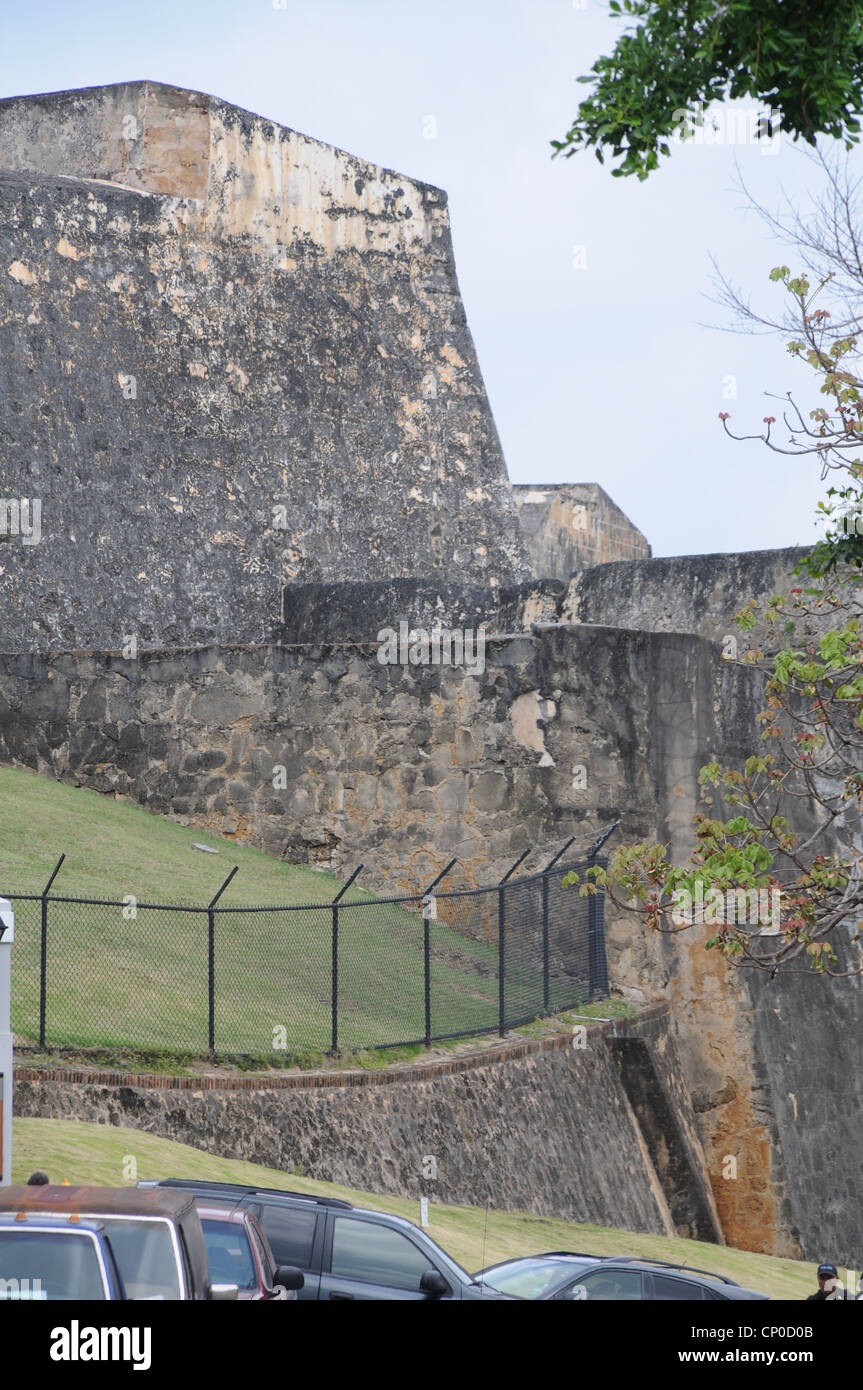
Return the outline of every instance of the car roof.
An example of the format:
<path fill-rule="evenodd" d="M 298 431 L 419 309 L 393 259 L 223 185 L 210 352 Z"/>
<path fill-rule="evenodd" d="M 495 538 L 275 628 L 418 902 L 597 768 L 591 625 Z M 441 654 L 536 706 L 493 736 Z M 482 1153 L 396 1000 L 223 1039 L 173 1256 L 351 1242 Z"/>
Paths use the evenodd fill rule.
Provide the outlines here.
<path fill-rule="evenodd" d="M 51 1213 L 35 1215 L 27 1212 L 27 1219 L 21 1220 L 20 1214 L 15 1212 L 0 1212 L 0 1227 L 29 1231 L 36 1229 L 59 1229 L 76 1231 L 101 1232 L 105 1229 L 101 1221 L 92 1217 L 78 1217 L 73 1214 L 65 1216 Z"/>
<path fill-rule="evenodd" d="M 601 1263 L 606 1257 L 599 1256 L 585 1252 L 562 1251 L 558 1252 L 543 1252 L 528 1256 L 513 1256 L 485 1267 L 474 1276 L 478 1279 L 494 1271 L 509 1266 L 546 1260 L 561 1264 L 570 1262 L 582 1264 L 586 1261 Z"/>
<path fill-rule="evenodd" d="M 546 1259 L 558 1262 L 571 1261 L 582 1263 L 588 1262 L 595 1269 L 620 1267 L 632 1268 L 645 1273 L 668 1272 L 671 1276 L 684 1278 L 701 1287 L 721 1289 L 720 1297 L 731 1300 L 750 1299 L 767 1300 L 769 1295 L 741 1285 L 727 1276 L 683 1264 L 646 1257 L 624 1256 L 599 1256 L 583 1254 L 576 1252 L 546 1252 L 538 1255 L 514 1257 L 487 1267 L 473 1276 L 478 1281 L 482 1281 L 494 1271 L 506 1266 Z"/>
<path fill-rule="evenodd" d="M 667 1271 L 694 1278 L 697 1283 L 705 1279 L 736 1288 L 742 1287 L 735 1280 L 721 1274 L 685 1264 L 646 1257 L 624 1256 L 607 1257 L 608 1262 L 620 1263 L 636 1267 L 646 1272 Z"/>
<path fill-rule="evenodd" d="M 169 1191 L 159 1188 L 143 1189 L 135 1187 L 121 1188 L 46 1184 L 0 1188 L 0 1211 L 24 1211 L 39 1215 L 43 1213 L 85 1213 L 102 1216 L 143 1216 L 179 1219 L 195 1206 L 193 1193 Z"/>
<path fill-rule="evenodd" d="M 529 1256 L 513 1257 L 480 1271 L 483 1276 L 506 1265 L 545 1260 L 560 1262 L 572 1260 L 580 1263 L 586 1260 L 605 1267 L 620 1265 L 646 1272 L 665 1271 L 688 1278 L 700 1284 L 707 1281 L 720 1283 L 736 1290 L 742 1288 L 737 1282 L 724 1275 L 679 1263 L 649 1257 L 623 1256 L 599 1256 L 585 1252 L 555 1251 Z"/>
<path fill-rule="evenodd" d="M 425 1235 L 421 1227 L 408 1219 L 376 1208 L 359 1207 L 346 1200 L 280 1189 L 267 1188 L 209 1180 L 173 1179 L 152 1180 L 152 1187 L 147 1180 L 139 1186 L 145 1190 L 173 1191 L 178 1189 L 189 1192 L 197 1201 L 199 1208 L 202 1200 L 210 1199 L 227 1210 L 238 1205 L 245 1198 L 270 1198 L 292 1202 L 296 1200 L 303 1203 L 349 1211 L 356 1217 L 383 1223 L 390 1223 L 401 1228 Z"/>
<path fill-rule="evenodd" d="M 570 1259 L 579 1260 L 589 1259 L 594 1260 L 601 1260 L 609 1257 L 600 1256 L 593 1252 L 565 1251 L 554 1251 L 552 1252 L 546 1252 L 529 1258 L 564 1260 Z"/>
<path fill-rule="evenodd" d="M 346 1200 L 290 1190 L 261 1187 L 213 1180 L 167 1178 L 159 1180 L 150 1180 L 139 1183 L 140 1189 L 155 1188 L 162 1190 L 184 1190 L 196 1194 L 211 1195 L 215 1198 L 223 1195 L 237 1203 L 247 1196 L 263 1196 L 289 1200 L 298 1200 L 310 1204 L 353 1210 L 353 1204 Z"/>

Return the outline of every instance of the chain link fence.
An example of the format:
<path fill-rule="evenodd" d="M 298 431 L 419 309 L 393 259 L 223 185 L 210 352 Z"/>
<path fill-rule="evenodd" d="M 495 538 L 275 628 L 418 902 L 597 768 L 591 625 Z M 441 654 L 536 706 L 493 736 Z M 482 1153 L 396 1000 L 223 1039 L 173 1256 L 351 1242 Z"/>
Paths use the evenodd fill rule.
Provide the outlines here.
<path fill-rule="evenodd" d="M 219 901 L 233 874 L 208 906 L 70 897 L 44 890 L 40 895 L 5 892 L 16 913 L 11 1024 L 22 1048 L 79 1047 L 236 1055 L 303 1054 L 403 1046 L 507 1029 L 608 995 L 603 893 L 586 896 L 560 886 L 564 874 L 606 861 L 589 854 L 486 889 L 434 892 L 452 863 L 425 894 L 384 899 L 343 900 L 352 878 L 329 906 L 228 906 Z"/>

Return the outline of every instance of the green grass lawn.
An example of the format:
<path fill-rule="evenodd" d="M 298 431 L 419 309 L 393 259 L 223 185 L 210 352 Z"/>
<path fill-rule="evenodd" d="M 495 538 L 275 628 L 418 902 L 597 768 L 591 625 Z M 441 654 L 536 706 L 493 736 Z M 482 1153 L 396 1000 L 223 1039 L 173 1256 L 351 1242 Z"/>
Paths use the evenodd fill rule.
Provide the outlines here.
<path fill-rule="evenodd" d="M 235 864 L 240 867 L 224 901 L 242 904 L 329 903 L 342 885 L 331 875 L 305 866 L 286 864 L 248 846 L 193 827 L 185 827 L 128 802 L 84 788 L 71 787 L 23 769 L 0 767 L 0 892 L 41 892 L 62 852 L 67 857 L 52 890 L 56 894 L 109 898 L 132 894 L 141 900 L 208 904 Z M 351 888 L 347 900 L 368 901 L 374 896 L 366 890 Z M 218 855 L 203 854 L 192 847 L 200 842 L 218 850 Z"/>
<path fill-rule="evenodd" d="M 23 1182 L 36 1167 L 46 1171 L 53 1182 L 88 1183 L 121 1186 L 138 1179 L 169 1176 L 234 1181 L 346 1198 L 359 1205 L 381 1209 L 418 1222 L 420 1201 L 361 1192 L 241 1161 L 225 1159 L 141 1131 L 56 1119 L 15 1119 L 14 1124 L 13 1180 Z M 633 1233 L 522 1213 L 443 1205 L 430 1201 L 430 1234 L 470 1272 L 500 1259 L 550 1250 L 584 1250 L 598 1254 L 628 1254 L 677 1261 L 722 1274 L 777 1299 L 803 1299 L 817 1287 L 815 1272 L 817 1266 L 688 1240 Z"/>
<path fill-rule="evenodd" d="M 223 912 L 215 918 L 215 1050 L 264 1056 L 286 1043 L 291 1052 L 321 1051 L 331 1046 L 331 902 L 341 885 L 332 875 L 280 862 L 250 847 L 180 825 L 95 791 L 70 787 L 23 770 L 0 767 L 0 895 L 41 891 L 62 851 L 67 855 L 51 894 L 113 899 L 136 898 L 137 906 L 49 904 L 46 1043 L 57 1046 L 162 1048 L 203 1053 L 208 1047 L 208 926 L 206 914 L 148 909 L 144 902 L 208 904 L 235 863 L 240 868 L 219 906 L 312 905 L 314 911 Z M 339 1045 L 344 1049 L 375 1047 L 424 1037 L 423 924 L 419 911 L 394 904 L 378 905 L 372 893 L 352 886 L 339 913 Z M 498 990 L 496 945 L 455 931 L 441 920 L 432 923 L 432 1032 L 439 1035 L 496 1027 Z M 18 902 L 17 907 L 12 1029 L 24 1039 L 36 1040 L 39 1028 L 40 903 Z M 508 1017 L 533 1017 L 541 1012 L 542 990 L 536 961 L 512 961 L 507 972 Z M 572 986 L 562 982 L 550 1010 L 573 1004 Z M 218 857 L 194 849 L 196 841 L 219 849 Z"/>

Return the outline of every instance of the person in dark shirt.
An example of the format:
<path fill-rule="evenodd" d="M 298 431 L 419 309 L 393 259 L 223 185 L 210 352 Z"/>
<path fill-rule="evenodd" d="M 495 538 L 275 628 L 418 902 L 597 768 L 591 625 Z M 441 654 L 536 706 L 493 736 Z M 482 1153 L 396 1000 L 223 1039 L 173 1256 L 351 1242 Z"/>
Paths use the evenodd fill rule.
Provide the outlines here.
<path fill-rule="evenodd" d="M 836 1266 L 829 1262 L 823 1262 L 818 1267 L 817 1274 L 819 1289 L 808 1297 L 807 1301 L 835 1301 L 844 1300 L 847 1296 L 839 1278 Z"/>

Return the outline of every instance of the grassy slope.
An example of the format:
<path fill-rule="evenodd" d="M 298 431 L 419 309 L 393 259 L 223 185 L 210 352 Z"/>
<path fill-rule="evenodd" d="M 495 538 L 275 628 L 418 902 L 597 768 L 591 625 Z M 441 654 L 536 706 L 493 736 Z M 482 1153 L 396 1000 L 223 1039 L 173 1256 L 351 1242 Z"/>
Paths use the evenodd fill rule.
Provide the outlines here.
<path fill-rule="evenodd" d="M 438 1205 L 431 1200 L 429 1233 L 470 1271 L 507 1257 L 555 1249 L 585 1250 L 599 1254 L 631 1254 L 680 1261 L 732 1277 L 744 1285 L 782 1299 L 802 1299 L 816 1287 L 815 1266 L 687 1240 L 629 1233 L 527 1214 Z M 16 1119 L 13 1180 L 23 1182 L 36 1167 L 47 1171 L 53 1181 L 85 1182 L 119 1186 L 129 1181 L 128 1159 L 135 1158 L 137 1178 L 192 1177 L 244 1182 L 347 1198 L 362 1206 L 375 1207 L 418 1221 L 419 1201 L 364 1193 L 243 1162 L 221 1158 L 140 1131 L 54 1119 Z"/>
<path fill-rule="evenodd" d="M 142 900 L 207 904 L 236 863 L 240 870 L 225 897 L 226 904 L 329 903 L 341 886 L 331 874 L 280 862 L 248 846 L 152 814 L 131 803 L 84 788 L 74 788 L 21 769 L 0 767 L 0 892 L 41 892 L 62 852 L 67 856 L 52 892 L 111 899 L 132 893 Z M 197 841 L 219 850 L 218 857 L 192 849 Z M 372 894 L 352 888 L 347 896 L 357 901 L 370 900 Z"/>
<path fill-rule="evenodd" d="M 236 863 L 240 870 L 219 905 L 321 904 L 317 913 L 222 914 L 216 924 L 216 1049 L 221 1052 L 269 1053 L 275 1028 L 286 1027 L 290 1050 L 318 1050 L 330 1047 L 331 903 L 340 885 L 330 874 L 282 863 L 250 847 L 180 825 L 94 791 L 69 787 L 20 769 L 0 768 L 0 893 L 40 892 L 62 851 L 68 855 L 51 893 L 102 898 L 207 904 Z M 159 1047 L 203 1052 L 207 1046 L 207 944 L 205 915 L 143 911 L 132 921 L 117 907 L 56 907 L 49 909 L 48 1042 L 56 1045 Z M 423 928 L 419 914 L 397 906 L 363 908 L 375 900 L 369 891 L 351 888 L 342 902 L 358 905 L 340 914 L 340 1046 L 359 1048 L 415 1039 L 424 1035 Z M 444 1034 L 495 1025 L 497 1008 L 496 949 L 490 942 L 472 940 L 437 921 L 432 926 L 433 1032 Z M 17 904 L 13 1029 L 29 1039 L 38 1035 L 40 904 Z M 514 1017 L 538 1013 L 542 986 L 534 970 L 519 971 L 513 960 L 508 977 L 508 1000 Z M 194 850 L 195 841 L 218 847 L 219 857 Z"/>

